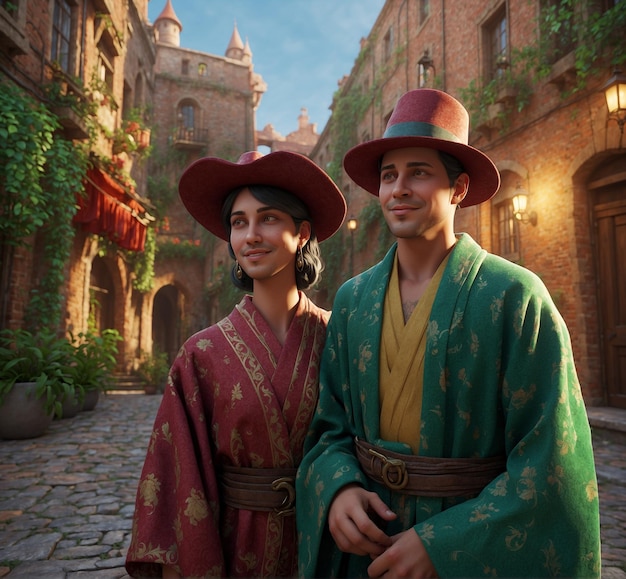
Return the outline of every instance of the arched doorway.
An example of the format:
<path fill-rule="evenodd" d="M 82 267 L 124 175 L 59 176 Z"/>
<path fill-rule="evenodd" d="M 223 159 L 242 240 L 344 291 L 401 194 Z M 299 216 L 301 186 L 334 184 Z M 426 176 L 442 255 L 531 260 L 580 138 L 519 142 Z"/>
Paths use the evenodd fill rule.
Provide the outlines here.
<path fill-rule="evenodd" d="M 152 321 L 153 348 L 155 352 L 165 352 L 171 365 L 181 345 L 180 336 L 181 309 L 179 304 L 180 294 L 177 288 L 172 285 L 167 285 L 159 289 L 155 295 L 153 304 Z"/>
<path fill-rule="evenodd" d="M 603 369 L 603 380 L 607 405 L 626 409 L 626 170 L 626 155 L 622 155 L 602 164 L 591 176 L 588 186 L 591 196 L 592 217 L 595 251 L 598 299 L 600 311 L 600 334 Z"/>
<path fill-rule="evenodd" d="M 115 328 L 114 306 L 115 306 L 115 291 L 113 281 L 105 262 L 103 258 L 96 256 L 93 260 L 91 268 L 90 281 L 89 327 L 98 333 L 106 329 L 111 329 Z"/>

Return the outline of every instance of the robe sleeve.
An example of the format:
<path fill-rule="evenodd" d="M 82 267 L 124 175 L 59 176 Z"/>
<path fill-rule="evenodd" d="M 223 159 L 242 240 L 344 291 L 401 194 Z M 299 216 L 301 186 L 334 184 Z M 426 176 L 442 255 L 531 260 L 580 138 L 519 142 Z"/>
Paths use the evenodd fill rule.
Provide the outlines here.
<path fill-rule="evenodd" d="M 501 271 L 500 277 L 509 280 L 503 292 L 495 291 L 487 274 L 479 279 L 456 328 L 451 327 L 446 356 L 448 402 L 447 429 L 455 435 L 450 447 L 454 456 L 471 455 L 472 443 L 479 447 L 481 438 L 491 439 L 495 445 L 501 444 L 507 457 L 507 470 L 486 487 L 479 496 L 443 510 L 415 526 L 440 576 L 478 576 L 489 574 L 504 577 L 540 576 L 599 577 L 601 566 L 599 530 L 599 503 L 590 429 L 573 358 L 568 330 L 545 287 L 536 277 L 525 270 Z M 500 412 L 489 404 L 497 392 Z"/>
<path fill-rule="evenodd" d="M 360 364 L 355 351 L 368 358 L 376 348 L 369 340 L 375 340 L 380 328 L 372 327 L 365 346 L 351 348 L 346 340 L 347 311 L 352 310 L 361 293 L 358 285 L 348 282 L 337 291 L 327 334 L 326 343 L 322 358 L 320 372 L 320 386 L 318 403 L 305 444 L 305 454 L 298 473 L 296 488 L 297 507 L 296 512 L 299 536 L 299 576 L 304 577 L 336 576 L 342 563 L 343 555 L 336 547 L 328 530 L 327 519 L 330 504 L 339 490 L 348 484 L 357 483 L 367 488 L 368 480 L 362 472 L 354 451 L 354 436 L 364 436 L 360 389 L 350 383 L 351 372 L 359 372 Z M 378 376 L 373 374 L 368 377 L 373 381 L 372 386 L 377 393 Z"/>
<path fill-rule="evenodd" d="M 197 345 L 192 337 L 183 347 L 171 369 L 167 387 L 156 418 L 138 489 L 132 539 L 127 558 L 126 568 L 131 576 L 161 576 L 161 564 L 173 565 L 183 577 L 212 576 L 219 577 L 224 575 L 224 561 L 219 533 L 219 514 L 217 486 L 210 443 L 210 423 L 204 413 L 199 392 L 194 351 Z M 204 358 L 202 372 L 211 372 Z"/>

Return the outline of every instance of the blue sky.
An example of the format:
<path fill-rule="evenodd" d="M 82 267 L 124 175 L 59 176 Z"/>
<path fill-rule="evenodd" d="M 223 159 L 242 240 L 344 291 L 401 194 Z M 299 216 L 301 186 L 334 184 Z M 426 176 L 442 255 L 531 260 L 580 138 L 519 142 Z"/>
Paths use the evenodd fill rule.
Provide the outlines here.
<path fill-rule="evenodd" d="M 257 112 L 257 129 L 271 123 L 283 136 L 298 129 L 298 118 L 302 107 L 307 108 L 310 122 L 317 124 L 317 132 L 321 133 L 330 115 L 329 107 L 339 79 L 350 72 L 360 49 L 360 39 L 368 35 L 386 0 L 172 0 L 173 8 L 182 24 L 181 47 L 223 56 L 230 40 L 235 22 L 243 41 L 248 40 L 253 54 L 254 70 L 262 76 L 268 87 Z M 165 6 L 167 0 L 149 0 L 149 20 L 153 23 Z"/>

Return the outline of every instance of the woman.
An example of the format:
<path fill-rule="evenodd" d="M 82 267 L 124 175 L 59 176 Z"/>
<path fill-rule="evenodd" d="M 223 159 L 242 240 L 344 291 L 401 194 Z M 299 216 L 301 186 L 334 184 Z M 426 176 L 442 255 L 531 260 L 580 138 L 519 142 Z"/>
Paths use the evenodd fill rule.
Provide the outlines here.
<path fill-rule="evenodd" d="M 294 477 L 302 456 L 303 441 L 315 408 L 318 390 L 318 369 L 329 312 L 318 307 L 302 292 L 316 282 L 322 269 L 318 242 L 330 237 L 342 224 L 346 211 L 345 199 L 329 177 L 306 156 L 282 151 L 262 156 L 256 152 L 244 154 L 236 164 L 215 157 L 198 160 L 185 170 L 179 185 L 180 196 L 190 214 L 210 232 L 229 242 L 229 250 L 235 261 L 231 275 L 235 285 L 250 291 L 225 319 L 187 339 L 172 366 L 166 391 L 156 419 L 138 490 L 131 543 L 125 567 L 132 577 L 264 577 L 295 576 L 297 571 L 297 545 L 294 510 Z"/>

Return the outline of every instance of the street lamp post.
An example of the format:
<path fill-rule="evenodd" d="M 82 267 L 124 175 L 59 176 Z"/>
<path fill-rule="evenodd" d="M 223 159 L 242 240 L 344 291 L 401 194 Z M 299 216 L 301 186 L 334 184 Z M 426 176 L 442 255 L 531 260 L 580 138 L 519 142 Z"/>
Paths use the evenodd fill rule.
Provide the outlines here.
<path fill-rule="evenodd" d="M 347 227 L 350 232 L 350 276 L 352 277 L 354 274 L 353 260 L 354 258 L 354 233 L 358 226 L 358 221 L 355 217 L 350 217 L 347 222 Z"/>

